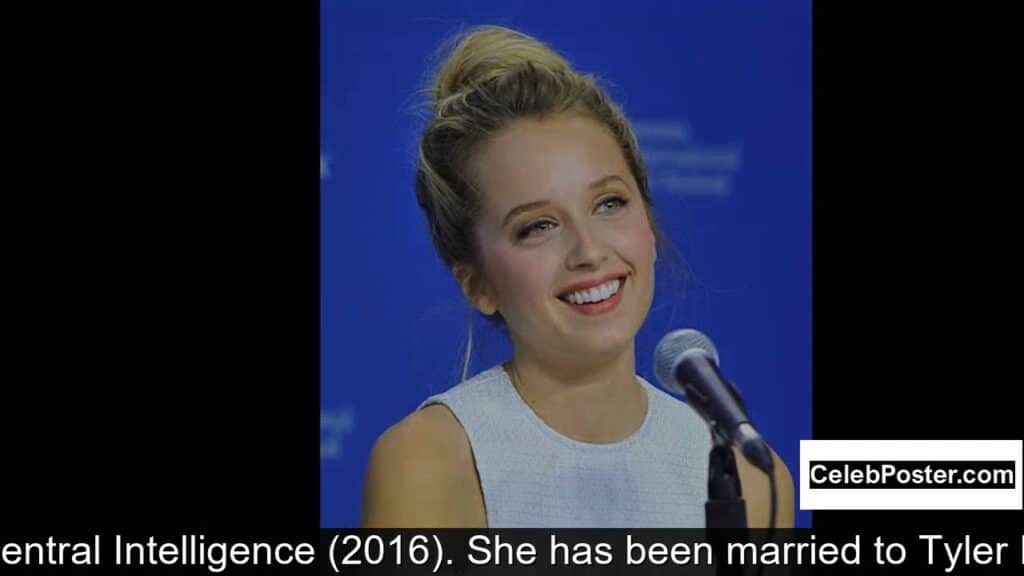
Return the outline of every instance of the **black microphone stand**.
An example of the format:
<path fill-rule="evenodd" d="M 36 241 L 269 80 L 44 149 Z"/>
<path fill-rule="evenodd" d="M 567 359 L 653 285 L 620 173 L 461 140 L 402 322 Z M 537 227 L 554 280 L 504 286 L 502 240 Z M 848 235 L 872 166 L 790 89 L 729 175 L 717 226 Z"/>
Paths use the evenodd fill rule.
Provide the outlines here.
<path fill-rule="evenodd" d="M 709 455 L 708 499 L 705 506 L 707 529 L 732 529 L 724 535 L 720 530 L 713 531 L 708 534 L 711 545 L 719 551 L 725 551 L 729 538 L 726 534 L 732 534 L 737 529 L 744 530 L 748 528 L 747 517 L 735 460 L 730 444 L 712 422 L 713 446 Z M 731 566 L 720 560 L 717 564 L 715 573 L 722 576 L 743 575 L 742 566 Z"/>
<path fill-rule="evenodd" d="M 712 528 L 748 529 L 747 517 L 734 455 L 728 441 L 714 426 L 712 427 L 713 445 L 709 458 L 708 499 L 705 506 L 707 528 Z"/>

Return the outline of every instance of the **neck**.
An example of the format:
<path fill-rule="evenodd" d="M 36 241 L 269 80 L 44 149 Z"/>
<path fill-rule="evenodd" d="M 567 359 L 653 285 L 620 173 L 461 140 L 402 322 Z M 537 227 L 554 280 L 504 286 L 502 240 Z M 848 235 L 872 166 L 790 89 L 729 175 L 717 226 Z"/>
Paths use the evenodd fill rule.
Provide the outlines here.
<path fill-rule="evenodd" d="M 556 358 L 538 353 L 524 346 L 516 346 L 512 362 L 523 377 L 529 376 L 537 392 L 562 392 L 594 386 L 624 384 L 632 383 L 635 378 L 635 359 L 633 347 L 628 347 L 618 354 L 596 361 L 582 361 L 574 357 Z"/>
<path fill-rule="evenodd" d="M 632 346 L 601 362 L 582 363 L 574 360 L 556 359 L 537 354 L 525 347 L 517 346 L 512 360 L 506 366 L 519 393 L 535 413 L 550 426 L 562 434 L 584 442 L 601 443 L 615 442 L 629 436 L 642 424 L 647 408 L 646 392 L 636 379 L 634 350 Z"/>

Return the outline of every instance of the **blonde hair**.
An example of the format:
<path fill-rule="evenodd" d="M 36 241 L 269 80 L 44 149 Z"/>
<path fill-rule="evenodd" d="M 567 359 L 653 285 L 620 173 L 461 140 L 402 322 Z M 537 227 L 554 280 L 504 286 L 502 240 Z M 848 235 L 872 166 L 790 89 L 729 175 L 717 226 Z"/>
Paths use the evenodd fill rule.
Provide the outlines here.
<path fill-rule="evenodd" d="M 652 204 L 647 175 L 634 132 L 620 108 L 610 99 L 594 77 L 575 71 L 568 61 L 545 44 L 521 32 L 498 26 L 484 26 L 472 29 L 454 38 L 454 47 L 438 69 L 429 88 L 433 118 L 424 129 L 420 142 L 415 184 L 417 201 L 425 214 L 430 234 L 439 255 L 450 269 L 460 264 L 470 271 L 469 284 L 471 294 L 479 287 L 482 269 L 474 232 L 482 201 L 470 167 L 472 158 L 481 145 L 515 120 L 523 118 L 540 119 L 562 113 L 577 113 L 595 120 L 615 139 L 638 186 L 656 237 L 663 238 L 649 210 Z M 463 368 L 463 379 L 467 376 L 472 345 L 472 318 Z"/>

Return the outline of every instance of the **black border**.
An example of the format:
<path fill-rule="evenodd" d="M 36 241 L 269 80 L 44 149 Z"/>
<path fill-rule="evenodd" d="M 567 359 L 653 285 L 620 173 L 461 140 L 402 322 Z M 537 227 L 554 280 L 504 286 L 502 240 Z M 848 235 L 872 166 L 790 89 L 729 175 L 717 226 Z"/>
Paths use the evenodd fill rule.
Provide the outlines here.
<path fill-rule="evenodd" d="M 22 397 L 2 400 L 4 510 L 5 538 L 116 529 L 124 533 L 192 530 L 206 533 L 317 538 L 319 515 L 319 2 L 305 1 L 275 5 L 134 7 L 131 12 L 83 14 L 64 30 L 66 15 L 57 10 L 44 18 L 54 26 L 39 41 L 54 48 L 56 59 L 39 61 L 39 72 L 54 82 L 42 90 L 57 95 L 57 104 L 26 116 L 56 122 L 35 128 L 55 153 L 47 167 L 19 185 L 31 206 L 8 216 L 25 224 L 16 252 L 31 251 L 24 270 L 9 269 L 9 284 L 26 289 L 10 302 L 22 316 L 7 325 L 19 343 L 11 355 L 4 387 Z"/>
<path fill-rule="evenodd" d="M 813 346 L 813 437 L 817 439 L 1020 439 L 1022 435 L 1010 364 L 1002 354 L 1015 331 L 999 330 L 1009 312 L 1006 286 L 1007 248 L 1005 210 L 994 190 L 1005 189 L 1008 165 L 1000 163 L 1002 131 L 1011 107 L 1001 107 L 1007 52 L 996 49 L 1000 35 L 998 16 L 950 8 L 893 6 L 868 11 L 826 2 L 813 3 Z M 1024 516 L 1020 511 L 813 512 L 814 528 L 845 528 L 853 526 L 961 527 L 1023 526 Z"/>

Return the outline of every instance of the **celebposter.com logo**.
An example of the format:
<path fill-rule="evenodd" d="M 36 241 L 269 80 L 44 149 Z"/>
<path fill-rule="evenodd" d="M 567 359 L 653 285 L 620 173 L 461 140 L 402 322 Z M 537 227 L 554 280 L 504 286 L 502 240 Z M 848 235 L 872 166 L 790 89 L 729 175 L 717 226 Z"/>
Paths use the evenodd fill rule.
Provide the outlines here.
<path fill-rule="evenodd" d="M 969 441 L 965 440 L 803 440 L 800 451 L 800 508 L 804 510 L 913 510 L 917 509 L 952 510 L 1022 510 L 1022 440 Z"/>

